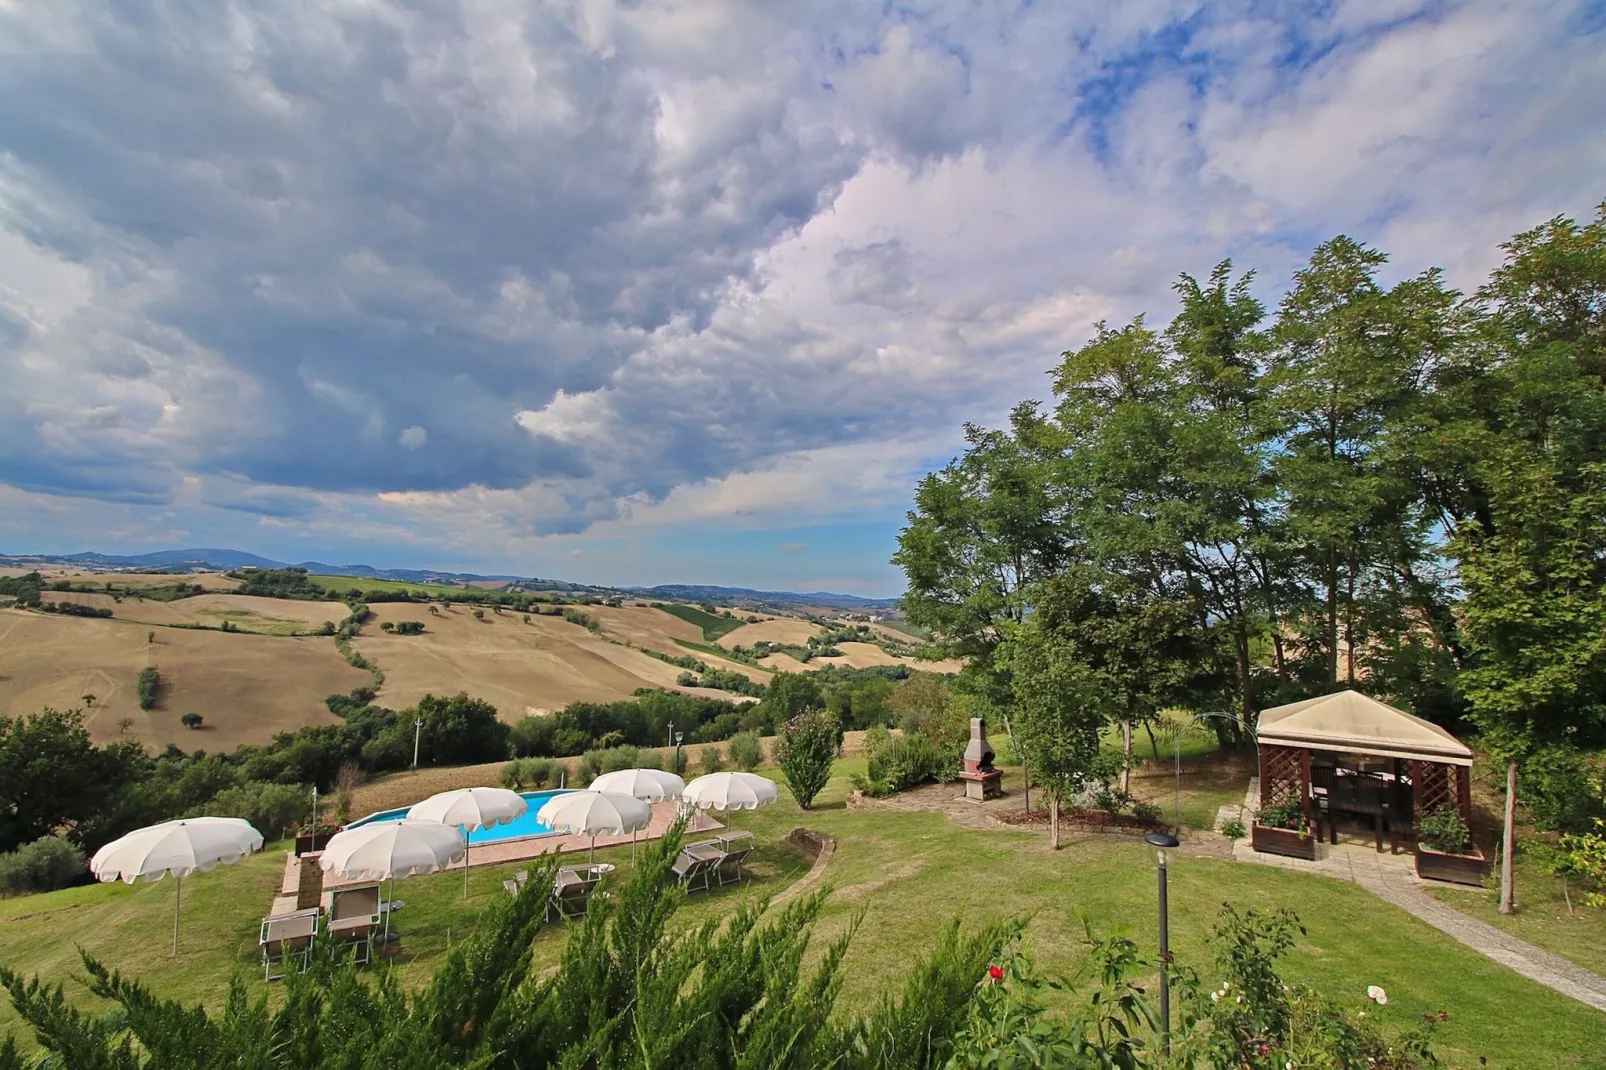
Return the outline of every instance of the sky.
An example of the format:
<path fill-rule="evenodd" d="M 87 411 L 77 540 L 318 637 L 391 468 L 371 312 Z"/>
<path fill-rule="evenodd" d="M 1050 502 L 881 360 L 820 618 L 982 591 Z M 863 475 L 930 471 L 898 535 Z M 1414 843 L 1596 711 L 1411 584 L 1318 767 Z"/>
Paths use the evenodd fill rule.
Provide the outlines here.
<path fill-rule="evenodd" d="M 1389 279 L 1440 266 L 1454 285 L 1475 288 L 1510 235 L 1557 214 L 1587 217 L 1606 190 L 1606 4 L 1518 0 L 1280 4 L 1224 2 L 869 3 L 864 0 L 516 3 L 503 0 L 0 2 L 0 552 L 111 552 L 220 545 L 276 558 L 528 575 L 609 584 L 704 583 L 887 596 L 903 590 L 891 557 L 916 481 L 960 451 L 965 421 L 998 426 L 1015 401 L 1049 395 L 1047 372 L 1101 320 L 1170 319 L 1173 280 L 1231 257 L 1271 303 L 1316 243 L 1343 232 L 1389 253 Z"/>

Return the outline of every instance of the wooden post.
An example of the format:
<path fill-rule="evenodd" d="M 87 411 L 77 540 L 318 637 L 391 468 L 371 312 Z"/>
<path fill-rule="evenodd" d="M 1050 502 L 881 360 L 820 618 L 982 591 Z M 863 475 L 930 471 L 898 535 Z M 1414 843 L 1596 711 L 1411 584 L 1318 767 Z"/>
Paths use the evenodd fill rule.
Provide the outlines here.
<path fill-rule="evenodd" d="M 1514 914 L 1514 881 L 1512 855 L 1514 842 L 1514 816 L 1518 767 L 1515 759 L 1508 762 L 1506 797 L 1504 811 L 1504 833 L 1502 854 L 1500 914 Z"/>
<path fill-rule="evenodd" d="M 1301 803 L 1303 812 L 1308 822 L 1311 818 L 1312 786 L 1312 757 L 1310 747 L 1300 748 Z"/>
<path fill-rule="evenodd" d="M 1470 828 L 1473 819 L 1470 791 L 1470 769 L 1465 766 L 1455 766 L 1457 785 L 1457 802 L 1463 818 Z"/>

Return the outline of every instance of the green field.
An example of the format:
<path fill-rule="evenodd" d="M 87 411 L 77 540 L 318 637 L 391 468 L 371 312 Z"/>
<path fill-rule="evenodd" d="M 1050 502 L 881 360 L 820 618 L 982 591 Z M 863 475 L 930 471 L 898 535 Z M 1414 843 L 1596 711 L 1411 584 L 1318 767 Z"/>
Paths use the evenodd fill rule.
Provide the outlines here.
<path fill-rule="evenodd" d="M 493 593 L 484 589 L 355 577 L 328 575 L 308 575 L 309 581 L 342 594 L 354 588 L 367 592 L 396 592 L 419 593 L 430 597 L 451 596 L 460 596 L 467 592 Z"/>
<path fill-rule="evenodd" d="M 713 643 L 723 636 L 746 623 L 739 619 L 731 619 L 707 612 L 697 607 L 680 604 L 654 602 L 652 607 L 668 613 L 701 628 L 705 642 Z"/>
<path fill-rule="evenodd" d="M 761 837 L 753 886 L 690 897 L 675 924 L 690 924 L 728 912 L 741 898 L 779 891 L 803 874 L 805 862 L 782 838 L 800 824 L 835 836 L 839 846 L 826 874 L 833 891 L 814 947 L 864 916 L 846 962 L 842 1008 L 849 1010 L 901 983 L 906 970 L 940 924 L 958 915 L 970 925 L 1001 917 L 1027 916 L 1030 945 L 1050 972 L 1071 974 L 1084 963 L 1080 915 L 1086 913 L 1102 931 L 1123 931 L 1152 951 L 1156 937 L 1154 870 L 1143 845 L 1097 837 L 1075 838 L 1057 854 L 1037 832 L 966 828 L 936 814 L 846 809 L 846 772 L 861 763 L 846 761 L 812 812 L 799 811 L 782 787 L 782 803 L 736 819 Z M 1436 1048 L 1447 1067 L 1527 1067 L 1580 1066 L 1606 1047 L 1606 1016 L 1523 979 L 1351 884 L 1306 874 L 1206 857 L 1182 857 L 1172 876 L 1172 941 L 1179 961 L 1196 966 L 1207 985 L 1216 979 L 1205 940 L 1221 903 L 1296 909 L 1309 932 L 1286 962 L 1285 974 L 1401 1030 L 1442 1008 L 1451 1016 L 1436 1032 Z M 67 981 L 69 999 L 94 1006 L 78 982 L 77 945 L 148 981 L 158 994 L 221 1003 L 230 974 L 246 977 L 252 992 L 262 991 L 255 950 L 256 928 L 278 882 L 284 855 L 272 852 L 186 881 L 184 954 L 170 957 L 172 883 L 86 887 L 0 902 L 0 963 Z M 395 917 L 403 951 L 392 967 L 407 984 L 420 984 L 501 892 L 500 882 L 527 862 L 472 870 L 472 895 L 465 902 L 457 873 L 398 881 L 395 894 L 407 904 Z M 559 925 L 536 938 L 537 965 L 557 965 L 563 942 Z M 1385 987 L 1391 999 L 1387 1009 L 1368 1005 L 1364 992 L 1371 983 Z M 628 847 L 597 853 L 628 869 Z M 0 1010 L 0 1032 L 17 1023 L 8 1005 Z"/>

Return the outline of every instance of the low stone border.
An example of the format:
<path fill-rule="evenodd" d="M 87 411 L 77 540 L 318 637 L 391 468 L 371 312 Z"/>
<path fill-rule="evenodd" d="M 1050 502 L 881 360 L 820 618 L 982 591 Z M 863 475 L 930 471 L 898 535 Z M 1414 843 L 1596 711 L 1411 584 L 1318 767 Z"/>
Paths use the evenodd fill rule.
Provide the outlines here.
<path fill-rule="evenodd" d="M 807 854 L 813 854 L 813 862 L 809 871 L 805 876 L 771 900 L 771 905 L 780 905 L 806 892 L 822 880 L 827 866 L 836 848 L 835 838 L 800 827 L 787 834 L 786 841 Z"/>

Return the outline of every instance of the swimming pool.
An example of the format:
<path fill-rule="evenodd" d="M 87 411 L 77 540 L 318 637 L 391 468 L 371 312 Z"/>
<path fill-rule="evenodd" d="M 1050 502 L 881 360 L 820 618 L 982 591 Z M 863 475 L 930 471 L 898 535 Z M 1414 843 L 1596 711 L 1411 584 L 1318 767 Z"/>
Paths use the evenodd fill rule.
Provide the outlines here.
<path fill-rule="evenodd" d="M 470 846 L 546 835 L 554 832 L 550 827 L 537 820 L 537 812 L 546 801 L 571 789 L 554 789 L 550 790 L 519 793 L 530 804 L 525 814 L 511 822 L 494 826 L 488 829 L 475 830 L 469 834 Z M 397 822 L 405 818 L 408 807 L 375 813 L 350 823 L 346 828 L 353 828 L 371 824 Z"/>

